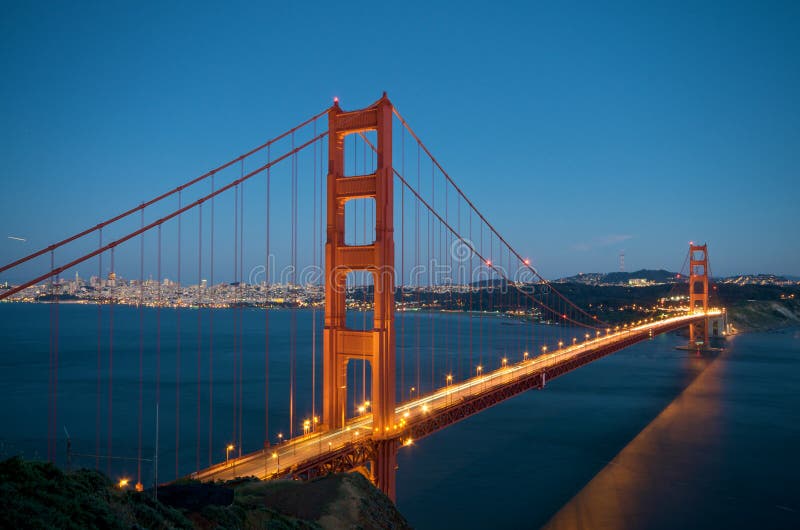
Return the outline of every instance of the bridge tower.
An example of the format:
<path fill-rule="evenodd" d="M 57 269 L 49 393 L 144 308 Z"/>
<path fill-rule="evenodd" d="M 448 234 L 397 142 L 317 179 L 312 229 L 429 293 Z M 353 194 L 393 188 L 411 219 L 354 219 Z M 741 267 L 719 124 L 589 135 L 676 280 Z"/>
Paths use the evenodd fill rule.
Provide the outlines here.
<path fill-rule="evenodd" d="M 689 309 L 691 313 L 702 307 L 703 312 L 708 312 L 709 292 L 707 244 L 697 245 L 690 243 Z M 700 345 L 701 339 L 703 347 L 708 346 L 709 338 L 709 328 L 708 317 L 699 322 L 690 325 L 690 347 Z"/>
<path fill-rule="evenodd" d="M 327 182 L 327 214 L 325 314 L 323 349 L 323 427 L 329 429 L 342 428 L 345 424 L 347 401 L 347 364 L 350 359 L 360 359 L 370 363 L 372 375 L 372 394 L 373 438 L 376 442 L 375 457 L 371 464 L 373 477 L 378 487 L 394 500 L 395 494 L 396 443 L 391 437 L 395 421 L 394 251 L 393 224 L 392 106 L 385 93 L 382 98 L 367 108 L 348 112 L 342 111 L 336 100 L 328 113 L 329 163 Z M 352 271 L 369 271 L 374 279 L 374 320 L 372 329 L 363 331 L 350 329 L 346 327 L 346 277 Z M 372 175 L 344 176 L 344 139 L 348 135 L 372 130 L 377 131 L 377 169 Z M 375 242 L 367 245 L 345 245 L 345 205 L 348 200 L 370 198 L 375 200 Z"/>

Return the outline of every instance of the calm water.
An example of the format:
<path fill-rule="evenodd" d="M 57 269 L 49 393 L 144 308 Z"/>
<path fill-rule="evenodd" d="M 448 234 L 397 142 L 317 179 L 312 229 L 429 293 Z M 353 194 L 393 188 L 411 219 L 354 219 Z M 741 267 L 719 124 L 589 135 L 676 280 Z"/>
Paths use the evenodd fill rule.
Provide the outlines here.
<path fill-rule="evenodd" d="M 449 428 L 399 453 L 398 506 L 415 527 L 536 528 L 541 526 L 598 528 L 800 526 L 800 463 L 795 449 L 800 445 L 800 330 L 735 337 L 721 355 L 701 357 L 674 349 L 682 340 L 666 335 L 617 353 L 549 383 L 545 390 L 529 392 Z M 128 459 L 138 455 L 139 340 L 142 347 L 144 382 L 142 458 L 154 454 L 156 375 L 160 374 L 159 478 L 164 481 L 195 470 L 196 465 L 224 459 L 224 446 L 233 440 L 233 340 L 236 320 L 241 319 L 243 356 L 243 452 L 259 449 L 265 437 L 265 312 L 257 310 L 161 310 L 115 307 L 112 412 L 112 455 Z M 576 331 L 555 327 L 522 325 L 509 319 L 486 316 L 418 313 L 398 316 L 398 398 L 414 387 L 442 386 L 447 372 L 464 379 L 477 363 L 496 367 L 504 355 L 513 360 L 525 350 L 538 351 L 541 344 L 569 341 Z M 0 303 L 0 387 L 6 403 L 0 410 L 0 456 L 42 457 L 47 454 L 48 365 L 51 306 Z M 100 454 L 107 454 L 110 308 L 62 304 L 59 309 L 58 463 L 65 464 L 63 424 L 70 430 L 74 453 L 97 453 L 97 352 L 100 339 Z M 317 379 L 320 374 L 321 312 L 269 311 L 269 439 L 289 433 L 290 328 L 297 326 L 295 426 L 320 406 L 312 407 L 312 351 L 316 351 Z M 137 476 L 134 460 L 100 460 L 100 467 L 115 476 Z M 350 368 L 349 400 L 362 401 L 364 369 L 356 363 Z M 153 479 L 152 462 L 142 462 L 141 480 L 148 485 Z M 180 382 L 176 376 L 177 321 L 181 328 Z M 196 447 L 199 349 L 200 447 Z M 95 466 L 94 457 L 74 457 L 75 465 Z M 353 313 L 351 326 L 361 326 L 365 315 Z M 213 421 L 209 421 L 209 391 L 214 393 Z M 176 397 L 180 396 L 180 422 L 176 422 Z M 155 329 L 160 318 L 162 330 L 159 342 Z M 213 389 L 209 387 L 209 368 L 213 371 Z M 180 433 L 176 460 L 176 423 Z"/>

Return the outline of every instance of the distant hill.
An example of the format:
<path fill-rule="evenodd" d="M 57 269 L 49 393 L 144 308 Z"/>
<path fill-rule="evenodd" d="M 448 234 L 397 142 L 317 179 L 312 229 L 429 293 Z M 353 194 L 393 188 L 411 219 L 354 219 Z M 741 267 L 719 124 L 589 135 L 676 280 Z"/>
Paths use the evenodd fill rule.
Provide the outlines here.
<path fill-rule="evenodd" d="M 671 272 L 663 269 L 655 270 L 643 269 L 638 271 L 630 272 L 592 273 L 581 274 L 557 280 L 561 282 L 566 282 L 596 284 L 628 284 L 629 280 L 641 279 L 657 283 L 671 283 L 676 281 L 677 273 Z"/>

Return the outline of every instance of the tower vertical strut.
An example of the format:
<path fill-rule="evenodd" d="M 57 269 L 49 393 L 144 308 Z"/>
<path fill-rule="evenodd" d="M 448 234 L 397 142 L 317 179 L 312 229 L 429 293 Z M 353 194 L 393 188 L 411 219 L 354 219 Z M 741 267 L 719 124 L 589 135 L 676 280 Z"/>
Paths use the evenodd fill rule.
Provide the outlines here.
<path fill-rule="evenodd" d="M 344 112 L 336 101 L 329 111 L 329 165 L 327 185 L 327 236 L 325 250 L 325 321 L 323 345 L 323 420 L 325 429 L 344 428 L 347 408 L 347 364 L 351 358 L 371 363 L 372 379 L 372 395 L 373 437 L 377 444 L 374 459 L 371 463 L 373 477 L 378 487 L 391 498 L 395 498 L 396 443 L 390 439 L 395 428 L 395 364 L 393 198 L 392 135 L 393 107 L 385 94 L 380 100 L 365 109 Z M 353 271 L 366 271 L 372 275 L 374 288 L 374 322 L 371 330 L 356 330 L 346 327 L 346 276 Z M 377 166 L 374 173 L 366 175 L 344 176 L 344 140 L 347 135 L 376 130 L 377 136 Z M 372 244 L 345 245 L 345 205 L 349 200 L 371 198 L 375 200 L 375 240 Z"/>

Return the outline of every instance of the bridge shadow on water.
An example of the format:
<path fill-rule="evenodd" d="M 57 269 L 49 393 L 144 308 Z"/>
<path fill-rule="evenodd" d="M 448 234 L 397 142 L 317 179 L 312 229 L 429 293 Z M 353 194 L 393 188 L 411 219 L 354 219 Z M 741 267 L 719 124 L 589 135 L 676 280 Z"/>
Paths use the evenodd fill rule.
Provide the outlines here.
<path fill-rule="evenodd" d="M 791 430 L 771 429 L 782 420 L 781 409 L 773 406 L 781 397 L 785 380 L 776 372 L 775 388 L 770 389 L 769 373 L 782 368 L 771 363 L 773 355 L 760 359 L 753 357 L 756 336 L 736 337 L 729 349 L 696 357 L 693 362 L 704 366 L 697 378 L 544 525 L 549 529 L 703 528 L 800 528 L 796 482 L 797 458 L 786 442 L 793 438 Z M 797 379 L 797 360 L 795 356 L 793 378 Z"/>

